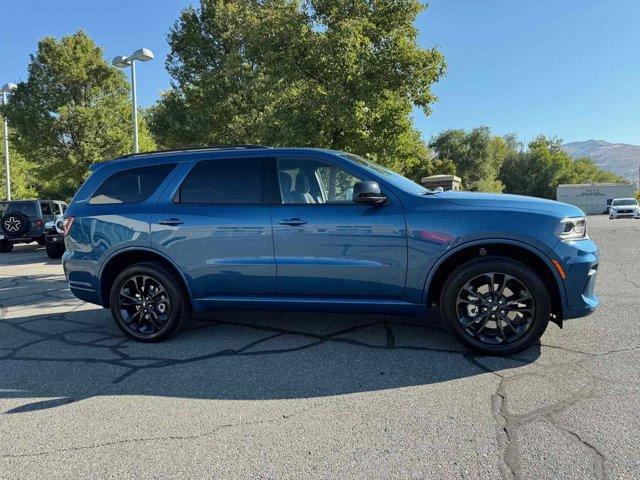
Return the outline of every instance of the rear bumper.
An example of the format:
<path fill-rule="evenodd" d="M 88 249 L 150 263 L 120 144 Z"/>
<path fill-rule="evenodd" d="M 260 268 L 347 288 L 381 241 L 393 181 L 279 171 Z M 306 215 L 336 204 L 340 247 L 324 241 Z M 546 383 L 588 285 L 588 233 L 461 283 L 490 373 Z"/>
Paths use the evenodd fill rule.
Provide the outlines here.
<path fill-rule="evenodd" d="M 586 316 L 592 313 L 599 305 L 599 299 L 595 293 L 599 259 L 598 247 L 589 239 L 570 242 L 559 242 L 555 249 L 560 257 L 560 262 L 566 275 L 563 281 L 566 295 L 563 310 L 563 320 Z"/>
<path fill-rule="evenodd" d="M 18 237 L 10 237 L 6 236 L 3 232 L 0 232 L 0 240 L 6 240 L 12 243 L 17 243 L 32 242 L 45 235 L 41 232 L 37 232 L 29 233 L 22 235 Z"/>
<path fill-rule="evenodd" d="M 64 272 L 71 292 L 79 299 L 91 303 L 102 305 L 101 297 L 93 270 L 94 266 L 93 262 L 82 261 L 72 259 L 71 252 L 67 249 L 62 258 L 62 263 Z"/>

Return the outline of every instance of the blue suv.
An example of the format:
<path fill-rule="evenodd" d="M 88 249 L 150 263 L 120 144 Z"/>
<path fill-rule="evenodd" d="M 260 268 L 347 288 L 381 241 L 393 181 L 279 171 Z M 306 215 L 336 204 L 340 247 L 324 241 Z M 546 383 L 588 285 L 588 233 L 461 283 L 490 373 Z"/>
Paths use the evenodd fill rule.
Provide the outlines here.
<path fill-rule="evenodd" d="M 594 289 L 598 263 L 598 248 L 587 238 L 585 216 L 579 208 L 553 201 L 512 195 L 431 191 L 375 163 L 346 152 L 304 148 L 272 148 L 246 145 L 242 146 L 167 151 L 130 155 L 96 165 L 66 211 L 64 269 L 72 292 L 80 299 L 110 308 L 118 326 L 129 336 L 142 342 L 160 341 L 175 332 L 192 313 L 221 309 L 274 309 L 425 315 L 430 307 L 437 306 L 449 331 L 468 348 L 491 354 L 510 354 L 526 348 L 539 339 L 550 320 L 561 325 L 563 320 L 586 315 L 598 307 Z"/>

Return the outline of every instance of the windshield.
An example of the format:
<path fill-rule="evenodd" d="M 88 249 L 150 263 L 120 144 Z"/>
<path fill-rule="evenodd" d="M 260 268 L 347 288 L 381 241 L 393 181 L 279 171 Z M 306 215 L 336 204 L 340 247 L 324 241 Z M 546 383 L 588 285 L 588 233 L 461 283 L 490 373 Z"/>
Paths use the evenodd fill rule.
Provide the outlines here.
<path fill-rule="evenodd" d="M 638 204 L 637 200 L 633 199 L 619 199 L 613 201 L 612 205 L 617 206 L 637 206 Z"/>
<path fill-rule="evenodd" d="M 369 160 L 353 154 L 347 153 L 341 153 L 343 157 L 355 162 L 366 169 L 376 174 L 383 175 L 386 181 L 395 186 L 405 191 L 416 194 L 422 194 L 431 193 L 431 191 L 407 178 L 389 169 Z"/>

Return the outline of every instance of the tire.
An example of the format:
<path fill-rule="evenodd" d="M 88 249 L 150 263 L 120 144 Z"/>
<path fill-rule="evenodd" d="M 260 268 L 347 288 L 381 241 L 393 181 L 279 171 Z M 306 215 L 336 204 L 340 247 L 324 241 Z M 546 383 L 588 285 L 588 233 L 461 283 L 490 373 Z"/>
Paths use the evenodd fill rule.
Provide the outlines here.
<path fill-rule="evenodd" d="M 446 280 L 441 296 L 440 303 L 443 319 L 448 329 L 462 344 L 474 351 L 491 355 L 507 355 L 516 353 L 526 349 L 539 340 L 547 327 L 551 312 L 551 299 L 548 291 L 539 275 L 524 264 L 506 257 L 493 256 L 470 261 L 458 267 Z M 494 285 L 493 293 L 488 291 L 490 284 Z"/>
<path fill-rule="evenodd" d="M 41 246 L 42 246 L 46 245 L 46 241 L 45 237 L 38 237 L 36 240 L 37 244 Z"/>
<path fill-rule="evenodd" d="M 20 237 L 29 230 L 31 222 L 28 217 L 19 212 L 9 212 L 0 218 L 0 229 L 6 237 Z"/>
<path fill-rule="evenodd" d="M 181 327 L 188 319 L 190 315 L 190 303 L 179 279 L 158 262 L 145 262 L 132 265 L 121 272 L 112 283 L 110 294 L 110 308 L 117 325 L 126 335 L 140 342 L 159 342 L 169 337 Z M 151 299 L 156 298 L 156 302 L 142 303 L 143 297 L 147 297 Z M 141 311 L 148 313 L 144 316 L 135 314 Z M 166 310 L 161 311 L 160 304 L 165 306 Z M 164 290 L 163 294 L 160 289 Z"/>
<path fill-rule="evenodd" d="M 7 253 L 12 251 L 13 249 L 13 243 L 12 243 L 5 239 L 5 240 L 0 241 L 0 253 Z"/>
<path fill-rule="evenodd" d="M 45 246 L 48 257 L 52 259 L 58 259 L 62 257 L 64 253 L 65 249 L 64 245 L 55 243 L 46 243 Z"/>

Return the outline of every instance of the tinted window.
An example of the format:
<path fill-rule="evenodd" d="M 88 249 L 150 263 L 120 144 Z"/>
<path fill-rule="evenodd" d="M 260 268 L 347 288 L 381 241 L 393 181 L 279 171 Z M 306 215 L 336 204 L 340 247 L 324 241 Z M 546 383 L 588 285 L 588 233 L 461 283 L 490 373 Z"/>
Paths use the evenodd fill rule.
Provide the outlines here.
<path fill-rule="evenodd" d="M 143 201 L 151 196 L 173 168 L 176 164 L 164 164 L 127 170 L 116 173 L 107 178 L 94 194 L 89 203 L 96 204 L 132 203 Z"/>
<path fill-rule="evenodd" d="M 46 202 L 42 202 L 40 203 L 42 214 L 43 216 L 52 215 L 52 206 L 50 203 Z"/>
<path fill-rule="evenodd" d="M 255 158 L 247 159 L 201 161 L 195 166 L 181 186 L 177 200 L 181 203 L 206 204 L 250 204 L 261 203 L 263 198 L 262 177 L 262 159 Z"/>
<path fill-rule="evenodd" d="M 57 215 L 64 213 L 62 208 L 62 204 L 60 203 L 54 203 L 54 214 Z"/>
<path fill-rule="evenodd" d="M 21 213 L 29 217 L 36 217 L 36 202 L 9 202 L 6 212 L 16 212 Z"/>

